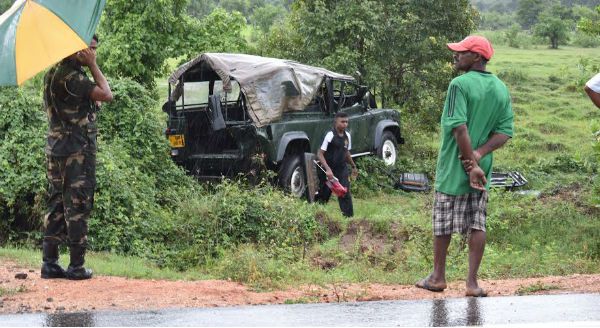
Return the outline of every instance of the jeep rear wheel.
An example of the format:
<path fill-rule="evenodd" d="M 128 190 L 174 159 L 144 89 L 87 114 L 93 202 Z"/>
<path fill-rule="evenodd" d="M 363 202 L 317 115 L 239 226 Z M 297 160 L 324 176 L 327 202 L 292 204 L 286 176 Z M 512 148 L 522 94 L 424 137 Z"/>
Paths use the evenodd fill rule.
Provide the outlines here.
<path fill-rule="evenodd" d="M 278 176 L 279 185 L 287 192 L 294 196 L 299 198 L 305 196 L 307 188 L 307 181 L 304 166 L 300 156 L 298 155 L 287 155 L 284 159 L 281 165 Z"/>
<path fill-rule="evenodd" d="M 387 166 L 391 166 L 395 165 L 397 158 L 397 142 L 395 137 L 391 131 L 385 131 L 382 136 L 381 142 L 378 148 L 378 155 L 384 162 Z"/>

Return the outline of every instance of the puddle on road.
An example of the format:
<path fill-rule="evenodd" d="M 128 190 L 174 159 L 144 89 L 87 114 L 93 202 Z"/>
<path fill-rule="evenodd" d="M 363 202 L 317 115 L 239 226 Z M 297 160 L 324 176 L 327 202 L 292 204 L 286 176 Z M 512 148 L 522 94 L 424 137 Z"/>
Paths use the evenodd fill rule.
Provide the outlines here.
<path fill-rule="evenodd" d="M 468 298 L 466 307 L 465 307 L 463 315 L 456 318 L 450 315 L 448 308 L 447 301 L 442 299 L 433 300 L 430 321 L 430 326 L 436 327 L 459 326 L 476 326 L 483 325 L 484 321 L 480 310 L 479 299 L 475 298 Z"/>
<path fill-rule="evenodd" d="M 94 318 L 95 314 L 90 312 L 85 312 L 83 313 L 60 313 L 50 314 L 46 315 L 44 326 L 51 327 L 94 327 L 96 326 Z"/>
<path fill-rule="evenodd" d="M 466 298 L 408 301 L 391 301 L 351 303 L 278 305 L 213 308 L 181 309 L 137 312 L 99 312 L 5 315 L 0 315 L 0 326 L 51 326 L 55 327 L 74 326 L 90 327 L 95 326 L 435 326 L 469 326 L 513 324 L 537 324 L 552 325 L 558 323 L 573 322 L 600 325 L 600 294 L 585 294 L 583 295 L 557 295 L 483 298 Z"/>

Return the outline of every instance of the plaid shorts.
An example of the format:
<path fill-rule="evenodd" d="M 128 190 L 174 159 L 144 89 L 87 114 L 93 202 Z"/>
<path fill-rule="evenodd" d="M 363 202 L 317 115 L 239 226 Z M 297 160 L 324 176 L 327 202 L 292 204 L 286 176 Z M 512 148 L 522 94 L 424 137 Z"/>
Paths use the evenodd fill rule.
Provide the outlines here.
<path fill-rule="evenodd" d="M 486 217 L 486 212 L 488 197 L 488 192 L 474 192 L 457 196 L 436 192 L 435 195 L 433 210 L 433 231 L 435 236 L 441 236 L 450 235 L 453 233 L 460 233 L 465 235 L 473 229 L 485 231 Z"/>

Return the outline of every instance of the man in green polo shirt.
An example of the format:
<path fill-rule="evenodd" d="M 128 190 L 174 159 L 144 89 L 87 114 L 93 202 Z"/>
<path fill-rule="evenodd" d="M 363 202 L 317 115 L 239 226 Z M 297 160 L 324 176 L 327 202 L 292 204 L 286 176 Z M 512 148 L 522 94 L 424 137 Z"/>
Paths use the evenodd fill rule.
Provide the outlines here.
<path fill-rule="evenodd" d="M 489 41 L 482 36 L 469 36 L 460 42 L 448 44 L 448 48 L 454 52 L 454 68 L 467 73 L 453 79 L 449 86 L 441 120 L 441 142 L 436 171 L 435 194 L 433 214 L 434 250 L 434 271 L 426 278 L 418 282 L 416 286 L 427 290 L 441 292 L 446 288 L 445 274 L 446 256 L 452 233 L 467 234 L 469 248 L 469 270 L 466 283 L 466 295 L 479 297 L 488 295 L 477 283 L 477 272 L 483 256 L 486 237 L 485 226 L 489 184 L 492 171 L 493 151 L 501 147 L 513 135 L 513 114 L 509 92 L 505 84 L 494 75 L 485 71 L 486 64 L 491 58 L 494 51 Z"/>

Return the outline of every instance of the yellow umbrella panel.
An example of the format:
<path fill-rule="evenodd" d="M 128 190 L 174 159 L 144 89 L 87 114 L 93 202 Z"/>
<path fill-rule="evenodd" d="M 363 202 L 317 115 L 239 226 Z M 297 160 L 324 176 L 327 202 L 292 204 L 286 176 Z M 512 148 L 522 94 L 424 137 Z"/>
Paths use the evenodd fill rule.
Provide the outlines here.
<path fill-rule="evenodd" d="M 105 0 L 45 0 L 17 0 L 11 8 L 0 17 L 0 41 L 2 45 L 0 56 L 0 85 L 19 85 L 39 72 L 67 56 L 87 47 L 98 23 Z"/>

